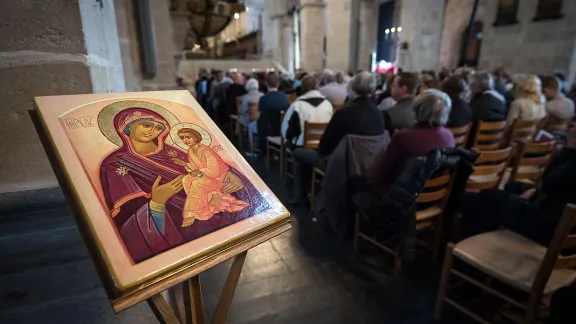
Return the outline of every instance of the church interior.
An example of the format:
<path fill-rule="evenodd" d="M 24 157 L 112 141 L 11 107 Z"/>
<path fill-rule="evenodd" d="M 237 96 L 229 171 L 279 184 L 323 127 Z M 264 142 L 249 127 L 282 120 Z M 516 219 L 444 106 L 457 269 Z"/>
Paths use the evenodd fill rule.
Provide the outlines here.
<path fill-rule="evenodd" d="M 248 251 L 225 323 L 575 323 L 574 314 L 560 322 L 553 313 L 555 296 L 552 292 L 561 287 L 573 288 L 576 282 L 576 262 L 557 253 L 553 261 L 548 260 L 550 247 L 535 242 L 509 270 L 523 278 L 505 278 L 524 282 L 508 288 L 503 278 L 472 279 L 483 272 L 462 261 L 454 231 L 467 222 L 461 211 L 446 207 L 453 201 L 441 194 L 446 222 L 423 221 L 433 230 L 424 235 L 429 248 L 399 267 L 400 247 L 392 248 L 392 257 L 368 236 L 360 233 L 360 211 L 350 213 L 349 232 L 345 237 L 323 227 L 313 207 L 316 193 L 327 170 L 312 168 L 312 179 L 307 179 L 306 203 L 292 204 L 297 146 L 288 149 L 291 167 L 286 165 L 286 153 L 274 154 L 256 144 L 248 124 L 241 125 L 242 116 L 219 118 L 205 82 L 208 75 L 216 86 L 226 78 L 232 85 L 247 76 L 246 90 L 251 82 L 270 91 L 286 81 L 292 90 L 286 92 L 291 108 L 306 100 L 306 93 L 298 93 L 314 75 L 318 84 L 310 90 L 326 95 L 319 87 L 342 75 L 341 89 L 347 101 L 331 104 L 330 116 L 338 116 L 359 95 L 364 76 L 374 79 L 370 99 L 402 89 L 408 71 L 423 88 L 414 89 L 415 108 L 429 91 L 448 97 L 450 88 L 444 80 L 458 75 L 463 92 L 471 92 L 485 70 L 492 85 L 480 92 L 494 92 L 501 77 L 510 93 L 520 85 L 513 80 L 529 75 L 538 76 L 538 96 L 546 99 L 550 80 L 571 99 L 576 93 L 576 0 L 120 0 L 13 0 L 0 2 L 0 94 L 2 98 L 0 130 L 0 323 L 158 323 L 158 317 L 145 301 L 115 314 L 91 254 L 77 225 L 69 196 L 63 191 L 46 153 L 46 138 L 40 138 L 28 111 L 35 109 L 34 97 L 45 96 L 179 90 L 188 90 L 214 120 L 274 195 L 289 209 L 292 228 Z M 228 259 L 199 274 L 207 320 L 213 316 L 232 261 Z M 521 172 L 525 142 L 516 145 L 514 134 L 491 149 L 501 152 L 508 144 L 512 147 L 491 190 L 503 189 L 509 176 L 511 183 Z M 574 102 L 559 134 L 538 125 L 528 137 L 536 143 L 537 132 L 551 133 L 555 146 L 544 164 L 551 169 L 561 149 L 570 149 L 574 112 Z M 472 286 L 447 297 L 443 288 L 454 248 L 454 267 L 462 267 Z M 481 124 L 475 116 L 460 143 L 456 132 L 449 142 L 481 155 L 468 145 Z M 565 176 L 562 208 L 576 202 L 576 177 Z M 514 300 L 504 307 L 498 300 L 498 288 L 515 296 L 525 292 L 526 305 Z M 548 195 L 545 169 L 541 169 L 532 184 Z M 286 132 L 277 125 L 278 151 L 285 151 Z M 470 308 L 484 316 L 472 315 L 455 301 L 471 299 Z M 386 125 L 392 143 L 403 130 Z M 576 248 L 576 236 L 565 232 L 567 247 Z M 407 154 L 416 143 L 397 148 L 399 154 Z M 548 114 L 539 117 L 543 126 L 550 121 Z M 494 203 L 505 214 L 509 205 Z M 551 266 L 532 265 L 535 258 Z M 546 297 L 534 292 L 539 283 Z M 510 132 L 516 123 L 508 114 Z M 383 121 L 389 122 L 392 115 L 384 113 Z M 451 181 L 446 190 L 455 196 Z M 479 285 L 488 285 L 489 292 L 478 289 Z M 344 198 L 352 204 L 351 190 Z M 499 254 L 498 260 L 509 258 L 508 254 Z M 512 97 L 506 110 L 515 107 Z M 292 180 L 285 174 L 292 167 Z"/>

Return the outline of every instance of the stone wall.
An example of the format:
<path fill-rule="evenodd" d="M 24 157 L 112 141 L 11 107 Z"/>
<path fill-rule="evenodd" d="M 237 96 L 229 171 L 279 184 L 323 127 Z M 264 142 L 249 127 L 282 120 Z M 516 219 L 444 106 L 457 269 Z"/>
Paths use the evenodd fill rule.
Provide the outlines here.
<path fill-rule="evenodd" d="M 493 27 L 492 24 L 496 17 L 496 4 L 488 0 L 482 0 L 481 5 L 483 10 L 479 10 L 477 19 L 484 23 L 483 38 L 480 55 L 479 68 L 492 69 L 503 65 L 512 72 L 533 73 L 545 73 L 557 70 L 567 71 L 571 63 L 576 37 L 576 1 L 564 1 L 563 12 L 565 17 L 561 19 L 536 22 L 531 21 L 536 14 L 537 0 L 525 0 L 520 2 L 518 13 L 518 24 L 510 26 L 503 26 Z"/>
<path fill-rule="evenodd" d="M 0 95 L 3 99 L 0 122 L 0 193 L 36 189 L 58 185 L 28 114 L 28 110 L 33 109 L 33 98 L 37 96 L 58 95 L 113 91 L 124 91 L 124 85 L 116 30 L 113 0 L 102 0 L 102 8 L 97 2 L 84 0 L 71 1 L 32 0 L 34 1 L 5 1 L 0 12 L 0 76 Z"/>
<path fill-rule="evenodd" d="M 379 3 L 373 1 L 362 0 L 360 11 L 360 29 L 359 36 L 360 34 L 359 43 L 359 57 L 357 69 L 370 70 L 372 61 L 372 53 L 376 51 L 378 35 Z"/>
<path fill-rule="evenodd" d="M 327 2 L 325 10 L 326 18 L 326 68 L 338 71 L 347 71 L 349 66 L 350 47 L 351 37 L 351 2 L 354 0 L 331 0 Z M 315 31 L 320 34 L 322 30 Z"/>
<path fill-rule="evenodd" d="M 572 70 L 571 77 L 576 71 L 575 53 L 576 37 L 576 1 L 564 1 L 563 12 L 565 17 L 558 20 L 541 21 L 537 22 L 532 21 L 536 13 L 537 0 L 525 0 L 520 2 L 518 10 L 518 24 L 507 26 L 493 26 L 497 11 L 497 1 L 481 0 L 475 19 L 484 23 L 482 44 L 480 54 L 479 68 L 491 70 L 502 65 L 512 73 L 547 73 L 558 70 L 566 73 Z M 470 0 L 447 0 L 442 42 L 438 67 L 456 68 L 460 53 L 460 45 L 462 34 L 467 26 L 474 1 Z"/>

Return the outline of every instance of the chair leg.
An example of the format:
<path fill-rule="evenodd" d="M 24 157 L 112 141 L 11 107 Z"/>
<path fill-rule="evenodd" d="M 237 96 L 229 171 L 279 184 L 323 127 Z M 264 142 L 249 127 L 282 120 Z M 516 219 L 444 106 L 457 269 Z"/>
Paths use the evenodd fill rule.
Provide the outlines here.
<path fill-rule="evenodd" d="M 312 211 L 314 207 L 316 188 L 316 173 L 314 168 L 312 168 L 312 178 L 311 183 L 310 202 L 310 208 Z"/>
<path fill-rule="evenodd" d="M 357 253 L 359 244 L 360 224 L 360 217 L 359 213 L 356 213 L 355 218 L 355 225 L 354 236 L 354 240 L 353 245 L 355 253 L 356 251 Z"/>
<path fill-rule="evenodd" d="M 450 275 L 450 271 L 452 267 L 453 259 L 453 255 L 454 243 L 448 243 L 444 259 L 444 262 L 441 274 L 441 278 L 438 290 L 434 314 L 434 319 L 439 320 L 441 316 L 442 311 L 448 287 Z"/>
<path fill-rule="evenodd" d="M 399 276 L 401 274 L 402 270 L 402 261 L 399 256 L 399 252 L 398 245 L 395 250 L 394 257 L 394 274 L 395 276 Z"/>
<path fill-rule="evenodd" d="M 536 322 L 537 317 L 539 313 L 541 300 L 542 298 L 542 292 L 532 292 L 530 295 L 529 303 L 528 303 L 526 315 L 524 323 L 527 324 L 532 324 Z"/>
<path fill-rule="evenodd" d="M 443 227 L 443 223 L 444 215 L 442 214 L 438 216 L 435 228 L 433 247 L 433 251 L 432 258 L 433 261 L 437 261 L 438 259 L 440 247 L 442 239 Z"/>
<path fill-rule="evenodd" d="M 266 169 L 269 170 L 270 170 L 270 145 L 268 141 L 266 143 Z"/>

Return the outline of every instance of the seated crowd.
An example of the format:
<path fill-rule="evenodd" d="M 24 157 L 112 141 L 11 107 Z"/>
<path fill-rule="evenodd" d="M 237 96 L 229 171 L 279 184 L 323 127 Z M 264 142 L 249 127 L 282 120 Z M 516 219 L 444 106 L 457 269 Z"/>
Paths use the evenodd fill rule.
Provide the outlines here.
<path fill-rule="evenodd" d="M 234 122 L 235 136 L 243 137 L 243 126 L 253 153 L 259 149 L 259 156 L 265 155 L 269 139 L 280 136 L 282 149 L 289 152 L 293 177 L 291 204 L 307 205 L 316 194 L 311 188 L 311 179 L 315 169 L 326 173 L 319 196 L 333 184 L 346 184 L 352 175 L 364 177 L 367 188 L 383 194 L 395 183 L 409 159 L 424 156 L 437 149 L 448 149 L 457 146 L 451 129 L 470 125 L 467 142 L 461 148 L 476 151 L 472 144 L 476 129 L 480 122 L 506 122 L 509 129 L 518 121 L 537 121 L 539 131 L 551 117 L 561 121 L 566 125 L 564 134 L 554 134 L 563 142 L 539 181 L 529 184 L 502 180 L 501 187 L 466 193 L 456 212 L 461 215 L 460 229 L 456 237 L 461 240 L 504 227 L 545 246 L 549 244 L 566 205 L 576 203 L 576 129 L 573 125 L 575 85 L 569 92 L 556 76 L 519 75 L 512 80 L 501 68 L 493 73 L 460 68 L 452 72 L 445 70 L 437 75 L 431 70 L 420 74 L 405 72 L 377 75 L 367 72 L 359 72 L 351 78 L 342 74 L 326 70 L 321 76 L 302 72 L 295 81 L 276 73 L 260 74 L 247 80 L 243 74 L 227 75 L 214 71 L 210 91 L 200 84 L 196 90 L 199 101 L 224 131 Z M 322 124 L 319 140 L 314 143 L 305 142 L 307 126 Z M 344 172 L 337 173 L 342 179 L 334 180 L 327 170 L 344 160 Z M 503 146 L 518 143 L 527 139 L 507 138 L 502 141 Z M 256 115 L 250 112 L 250 103 L 257 104 L 258 111 Z M 371 166 L 357 162 L 370 156 Z M 357 144 L 375 139 L 379 145 Z M 345 227 L 351 236 L 353 226 Z M 353 143 L 351 147 L 345 148 L 346 142 Z M 535 133 L 527 140 L 532 142 Z M 364 142 L 352 142 L 359 139 Z"/>

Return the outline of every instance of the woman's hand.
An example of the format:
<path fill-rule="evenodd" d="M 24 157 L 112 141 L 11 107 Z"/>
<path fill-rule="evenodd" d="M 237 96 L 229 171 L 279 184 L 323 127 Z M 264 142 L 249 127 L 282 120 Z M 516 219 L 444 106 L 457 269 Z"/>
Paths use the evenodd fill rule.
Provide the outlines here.
<path fill-rule="evenodd" d="M 183 161 L 177 158 L 172 158 L 172 161 L 176 164 L 182 166 L 186 166 L 186 162 Z"/>
<path fill-rule="evenodd" d="M 162 176 L 158 176 L 154 183 L 152 187 L 151 198 L 152 201 L 158 204 L 165 205 L 166 201 L 183 189 L 182 178 L 185 176 L 181 175 L 171 181 L 162 185 L 159 185 Z"/>
<path fill-rule="evenodd" d="M 230 194 L 235 192 L 244 188 L 244 186 L 241 180 L 235 175 L 234 175 L 229 170 L 224 179 L 224 183 L 225 183 L 221 191 L 225 193 Z"/>
<path fill-rule="evenodd" d="M 194 177 L 198 177 L 202 176 L 202 172 L 199 170 L 191 170 L 193 171 L 189 171 L 188 174 Z"/>

